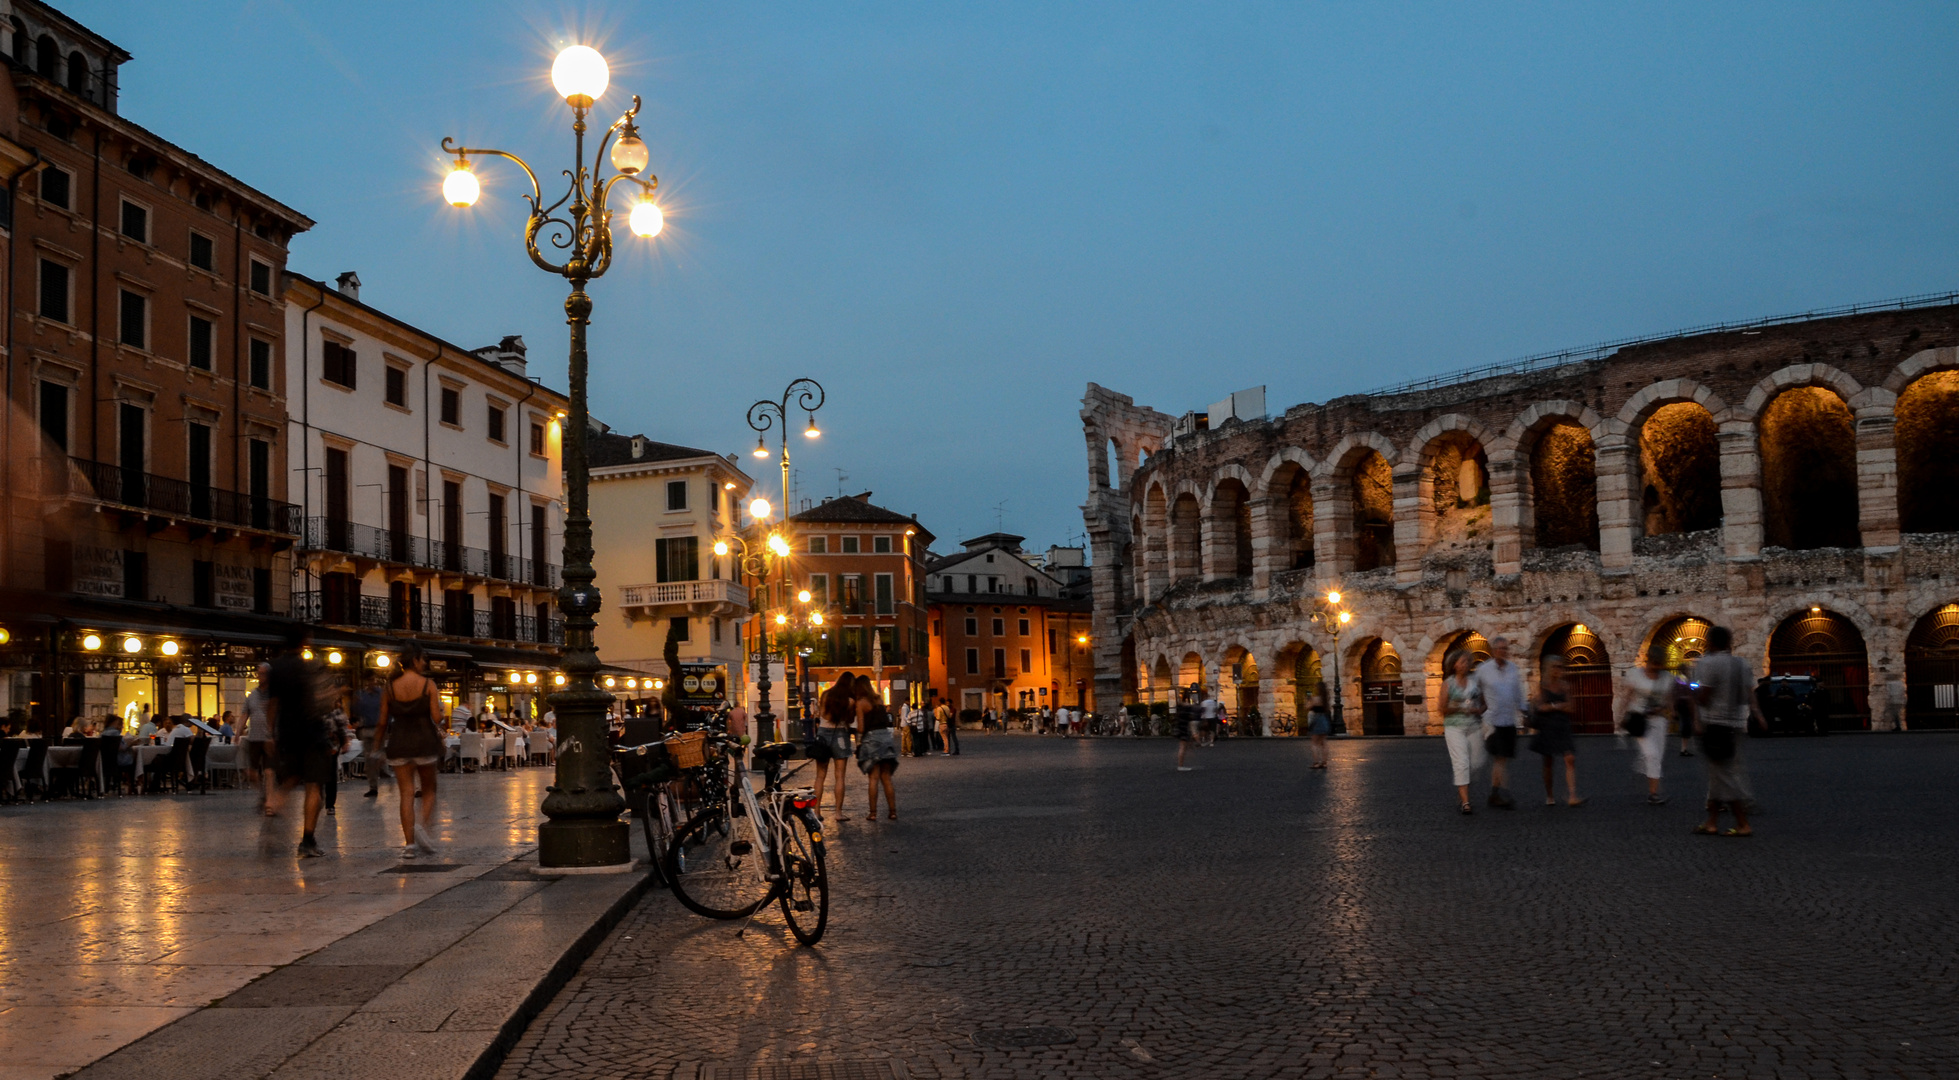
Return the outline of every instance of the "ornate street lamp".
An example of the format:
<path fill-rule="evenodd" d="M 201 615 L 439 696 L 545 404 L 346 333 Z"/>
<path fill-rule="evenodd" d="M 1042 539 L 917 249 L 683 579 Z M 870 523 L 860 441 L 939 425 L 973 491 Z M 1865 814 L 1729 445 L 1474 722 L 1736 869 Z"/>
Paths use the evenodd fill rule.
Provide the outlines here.
<path fill-rule="evenodd" d="M 759 595 L 766 599 L 771 565 L 776 558 L 787 558 L 791 546 L 780 532 L 771 532 L 760 551 L 751 551 L 745 539 L 739 536 L 717 540 L 713 548 L 715 556 L 728 556 L 735 547 L 739 547 L 739 568 L 758 580 Z M 771 685 L 767 665 L 769 626 L 765 602 L 760 608 L 763 617 L 759 621 L 758 646 L 762 661 L 757 686 L 758 691 L 757 734 L 762 741 L 774 741 L 774 715 L 770 712 L 769 691 Z M 758 498 L 750 502 L 750 515 L 759 527 L 766 528 L 773 511 L 766 499 Z M 777 616 L 786 624 L 785 616 Z"/>
<path fill-rule="evenodd" d="M 457 159 L 443 184 L 444 199 L 459 208 L 474 205 L 481 191 L 470 157 L 502 157 L 519 165 L 532 185 L 524 247 L 538 268 L 564 277 L 571 285 L 565 308 L 570 329 L 570 402 L 564 457 L 567 486 L 563 584 L 557 599 L 565 616 L 564 684 L 552 697 L 560 731 L 555 781 L 541 807 L 548 820 L 539 827 L 539 862 L 541 867 L 627 869 L 631 862 L 628 825 L 618 817 L 625 804 L 611 778 L 605 717 L 613 698 L 594 681 L 599 665 L 593 634 L 601 597 L 593 582 L 591 523 L 588 508 L 586 331 L 592 306 L 585 284 L 608 271 L 613 257 L 611 192 L 621 183 L 630 184 L 637 196 L 627 218 L 632 233 L 649 239 L 663 229 L 663 213 L 651 199 L 658 180 L 644 172 L 650 157 L 633 121 L 642 104 L 639 98 L 604 133 L 589 165 L 585 155 L 587 113 L 606 90 L 610 73 L 599 52 L 583 45 L 562 50 L 552 67 L 552 82 L 573 112 L 574 161 L 566 194 L 546 206 L 535 171 L 517 155 L 500 150 L 462 146 L 445 137 L 440 146 Z M 603 178 L 601 160 L 609 160 L 616 174 Z"/>
<path fill-rule="evenodd" d="M 816 439 L 822 434 L 813 416 L 825 402 L 825 390 L 816 380 L 799 378 L 788 384 L 779 400 L 760 399 L 747 410 L 747 422 L 759 435 L 753 455 L 764 460 L 769 456 L 765 441 L 767 431 L 774 427 L 779 433 L 779 460 L 781 479 L 783 525 L 786 532 L 793 505 L 790 484 L 790 455 L 788 450 L 789 412 L 793 398 L 795 408 L 806 413 L 805 438 Z M 758 697 L 757 732 L 773 736 L 775 718 L 771 710 L 769 694 L 771 683 L 768 672 L 767 625 L 764 620 L 761 636 L 761 662 L 757 681 Z M 782 556 L 789 554 L 788 540 L 782 539 Z M 784 534 L 771 535 L 771 545 L 775 544 Z M 790 674 L 785 656 L 785 678 Z M 766 571 L 763 576 L 763 584 L 766 589 Z"/>
<path fill-rule="evenodd" d="M 1333 695 L 1332 709 L 1336 728 L 1343 724 L 1343 686 L 1342 659 L 1339 642 L 1341 633 L 1352 618 L 1352 614 L 1343 604 L 1342 594 L 1336 589 L 1327 593 L 1309 619 L 1332 637 L 1333 646 L 1331 651 L 1334 670 L 1332 681 Z M 1322 667 L 1323 680 L 1325 675 L 1323 662 Z"/>

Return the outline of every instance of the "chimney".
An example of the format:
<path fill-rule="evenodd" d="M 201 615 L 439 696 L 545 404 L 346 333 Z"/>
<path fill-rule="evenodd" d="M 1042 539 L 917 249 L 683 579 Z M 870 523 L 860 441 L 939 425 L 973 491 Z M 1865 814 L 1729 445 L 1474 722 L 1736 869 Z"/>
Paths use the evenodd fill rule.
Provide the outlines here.
<path fill-rule="evenodd" d="M 643 457 L 646 449 L 647 441 L 646 437 L 642 435 L 634 435 L 630 441 L 630 456 L 636 460 Z"/>
<path fill-rule="evenodd" d="M 349 299 L 359 301 L 361 282 L 355 271 L 346 271 L 337 276 L 336 282 L 339 293 Z"/>

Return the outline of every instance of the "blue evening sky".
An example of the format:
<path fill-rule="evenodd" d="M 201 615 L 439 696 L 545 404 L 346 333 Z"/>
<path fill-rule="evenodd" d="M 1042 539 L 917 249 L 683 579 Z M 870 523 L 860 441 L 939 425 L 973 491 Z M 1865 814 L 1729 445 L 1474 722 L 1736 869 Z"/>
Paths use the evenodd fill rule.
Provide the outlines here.
<path fill-rule="evenodd" d="M 612 110 L 637 93 L 671 225 L 653 246 L 631 243 L 595 291 L 592 400 L 614 429 L 727 452 L 752 448 L 744 407 L 805 374 L 829 387 L 820 445 L 798 445 L 802 493 L 866 490 L 939 533 L 939 551 L 999 523 L 1041 545 L 1077 536 L 1086 477 L 1078 398 L 1091 379 L 1171 413 L 1201 407 L 1235 389 L 1267 383 L 1272 409 L 1532 352 L 1708 322 L 1959 288 L 1959 4 L 1558 4 L 624 3 L 67 0 L 64 8 L 136 55 L 123 76 L 125 113 L 319 220 L 293 247 L 293 268 L 318 278 L 358 269 L 368 302 L 468 346 L 520 332 L 547 382 L 564 387 L 562 286 L 522 256 L 515 173 L 486 166 L 486 200 L 463 215 L 438 200 L 442 135 L 514 150 L 555 171 L 570 155 L 547 67 L 560 44 L 595 43 L 613 62 Z"/>

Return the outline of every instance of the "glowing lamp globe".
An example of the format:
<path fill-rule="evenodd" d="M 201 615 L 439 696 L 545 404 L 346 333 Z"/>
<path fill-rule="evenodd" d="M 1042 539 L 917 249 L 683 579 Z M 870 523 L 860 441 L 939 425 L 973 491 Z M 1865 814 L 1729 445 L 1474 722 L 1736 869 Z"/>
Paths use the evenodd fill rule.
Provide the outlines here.
<path fill-rule="evenodd" d="M 603 94 L 609 82 L 609 69 L 603 57 L 590 46 L 575 45 L 562 50 L 553 63 L 551 75 L 553 83 L 559 94 L 574 108 L 588 108 Z"/>
<path fill-rule="evenodd" d="M 454 207 L 463 208 L 472 206 L 480 197 L 480 186 L 472 171 L 465 164 L 458 164 L 445 178 L 442 187 L 444 199 Z"/>
<path fill-rule="evenodd" d="M 726 541 L 717 541 L 713 547 L 714 553 L 718 556 L 724 556 L 728 554 L 729 546 Z"/>
<path fill-rule="evenodd" d="M 755 498 L 749 505 L 750 516 L 757 520 L 764 520 L 768 518 L 773 510 L 770 504 L 765 498 Z"/>
<path fill-rule="evenodd" d="M 824 619 L 823 613 L 819 611 L 812 613 L 811 620 L 814 625 L 823 625 Z"/>
<path fill-rule="evenodd" d="M 802 603 L 808 603 L 812 600 L 812 595 L 809 590 L 802 590 L 798 592 L 798 601 Z"/>
<path fill-rule="evenodd" d="M 626 175 L 633 175 L 645 169 L 649 161 L 649 153 L 646 144 L 636 135 L 628 134 L 615 143 L 610 154 L 611 162 L 617 171 Z"/>
<path fill-rule="evenodd" d="M 143 644 L 139 638 L 133 636 L 124 638 L 122 644 L 123 650 L 127 653 L 133 654 L 141 651 Z"/>
<path fill-rule="evenodd" d="M 779 534 L 771 534 L 767 542 L 770 550 L 779 556 L 787 556 L 791 549 L 786 539 Z"/>
<path fill-rule="evenodd" d="M 629 214 L 628 223 L 631 230 L 636 236 L 652 239 L 662 231 L 664 223 L 663 211 L 652 201 L 638 201 Z"/>

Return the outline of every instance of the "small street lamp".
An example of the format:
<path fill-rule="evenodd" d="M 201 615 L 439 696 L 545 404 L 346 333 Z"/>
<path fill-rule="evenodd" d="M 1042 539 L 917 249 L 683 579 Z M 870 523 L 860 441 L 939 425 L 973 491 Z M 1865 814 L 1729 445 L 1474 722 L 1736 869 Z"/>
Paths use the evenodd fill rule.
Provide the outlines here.
<path fill-rule="evenodd" d="M 1352 612 L 1344 607 L 1342 594 L 1336 589 L 1329 591 L 1309 618 L 1332 638 L 1333 646 L 1331 652 L 1334 670 L 1331 682 L 1333 689 L 1332 711 L 1336 727 L 1343 731 L 1343 686 L 1342 663 L 1339 641 L 1342 631 L 1352 618 Z M 1322 677 L 1326 673 L 1322 663 Z"/>
<path fill-rule="evenodd" d="M 790 484 L 789 411 L 792 407 L 806 413 L 805 438 L 816 439 L 822 434 L 813 416 L 827 400 L 823 387 L 815 379 L 799 378 L 789 383 L 778 400 L 764 399 L 756 401 L 747 411 L 747 423 L 759 435 L 753 455 L 764 460 L 770 455 L 765 441 L 767 431 L 773 428 L 779 432 L 779 462 L 781 477 L 783 528 L 787 529 L 793 506 Z M 767 663 L 767 625 L 765 620 L 761 628 L 761 663 L 757 680 L 758 710 L 756 717 L 759 732 L 772 737 L 775 719 L 769 700 L 770 682 Z M 792 548 L 782 532 L 770 535 L 769 543 L 772 553 L 787 558 Z M 761 579 L 766 588 L 766 567 Z M 788 663 L 785 655 L 785 678 L 788 674 Z"/>
<path fill-rule="evenodd" d="M 780 532 L 770 532 L 758 551 L 751 549 L 746 540 L 738 535 L 717 540 L 712 548 L 716 556 L 727 556 L 738 549 L 737 559 L 740 569 L 757 580 L 762 603 L 752 606 L 764 616 L 758 619 L 758 651 L 762 658 L 758 680 L 757 736 L 762 741 L 772 741 L 776 738 L 770 700 L 771 683 L 767 663 L 771 619 L 766 612 L 772 564 L 778 559 L 786 560 L 791 550 L 789 543 Z M 757 498 L 750 505 L 751 516 L 758 526 L 765 528 L 773 510 L 764 499 Z M 772 620 L 786 634 L 791 628 L 791 618 L 787 612 L 777 612 Z M 807 617 L 819 627 L 824 619 L 820 610 Z M 798 595 L 799 602 L 807 605 L 812 595 L 804 589 Z M 790 673 L 785 655 L 785 677 Z M 798 627 L 802 625 L 803 617 L 795 619 Z"/>
<path fill-rule="evenodd" d="M 609 270 L 613 259 L 612 192 L 621 183 L 629 184 L 636 198 L 626 218 L 630 231 L 643 238 L 655 237 L 663 228 L 663 211 L 651 200 L 658 181 L 645 171 L 650 157 L 634 121 L 642 102 L 635 94 L 630 107 L 606 129 L 589 164 L 586 158 L 587 115 L 609 85 L 609 70 L 603 57 L 591 47 L 576 45 L 561 51 L 551 69 L 552 82 L 573 113 L 574 155 L 566 194 L 545 205 L 536 173 L 521 157 L 501 150 L 461 146 L 446 136 L 440 146 L 457 158 L 442 187 L 445 200 L 457 207 L 473 206 L 482 191 L 470 157 L 501 157 L 518 165 L 530 181 L 524 248 L 535 265 L 570 282 L 565 308 L 570 330 L 569 375 L 570 407 L 565 441 L 566 515 L 563 549 L 563 584 L 557 599 L 565 617 L 564 684 L 552 697 L 560 729 L 555 781 L 541 807 L 548 820 L 539 826 L 539 864 L 547 868 L 629 868 L 631 861 L 628 825 L 618 817 L 625 805 L 611 777 L 605 716 L 614 698 L 597 685 L 598 660 L 593 634 L 601 602 L 595 579 L 588 500 L 587 328 L 593 306 L 585 285 Z M 601 160 L 609 160 L 615 175 L 603 177 Z"/>

